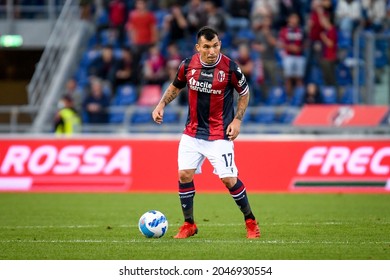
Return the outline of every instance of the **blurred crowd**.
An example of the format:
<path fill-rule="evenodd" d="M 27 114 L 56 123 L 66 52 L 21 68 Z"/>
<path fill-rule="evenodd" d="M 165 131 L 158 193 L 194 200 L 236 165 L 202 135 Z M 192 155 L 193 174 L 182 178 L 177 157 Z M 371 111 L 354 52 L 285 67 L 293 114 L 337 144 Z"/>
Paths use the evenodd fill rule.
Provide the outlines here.
<path fill-rule="evenodd" d="M 245 74 L 250 85 L 252 96 L 250 106 L 257 106 L 268 102 L 273 89 L 278 88 L 285 96 L 285 100 L 292 100 L 299 88 L 303 99 L 296 105 L 323 103 L 322 96 L 319 92 L 321 87 L 334 87 L 339 94 L 342 88 L 352 83 L 351 75 L 344 71 L 350 70 L 343 63 L 343 58 L 351 53 L 353 36 L 357 29 L 375 33 L 388 32 L 390 24 L 390 0 L 229 0 L 221 1 L 202 0 L 178 1 L 168 0 L 163 1 L 143 0 L 108 0 L 101 2 L 82 0 L 82 17 L 96 24 L 96 33 L 90 40 L 77 72 L 68 82 L 65 94 L 73 96 L 75 108 L 83 113 L 83 121 L 91 123 L 105 123 L 110 121 L 106 111 L 110 104 L 121 105 L 120 96 L 134 94 L 135 98 L 127 98 L 122 105 L 134 104 L 150 91 L 142 91 L 144 87 L 153 86 L 161 93 L 173 79 L 178 66 L 183 59 L 193 53 L 196 33 L 201 26 L 208 25 L 218 30 L 222 43 L 222 52 L 234 59 Z M 186 104 L 186 95 L 182 94 L 176 102 L 180 105 Z"/>

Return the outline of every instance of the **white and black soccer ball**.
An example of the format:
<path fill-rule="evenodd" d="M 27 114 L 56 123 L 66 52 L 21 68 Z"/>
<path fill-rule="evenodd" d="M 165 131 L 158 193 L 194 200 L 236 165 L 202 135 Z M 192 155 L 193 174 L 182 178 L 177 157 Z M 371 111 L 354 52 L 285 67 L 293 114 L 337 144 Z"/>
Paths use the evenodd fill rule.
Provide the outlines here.
<path fill-rule="evenodd" d="M 150 238 L 159 238 L 165 235 L 168 229 L 168 221 L 165 215 L 159 211 L 155 210 L 151 210 L 143 214 L 140 219 L 139 222 L 138 226 L 140 231 L 145 237 Z"/>

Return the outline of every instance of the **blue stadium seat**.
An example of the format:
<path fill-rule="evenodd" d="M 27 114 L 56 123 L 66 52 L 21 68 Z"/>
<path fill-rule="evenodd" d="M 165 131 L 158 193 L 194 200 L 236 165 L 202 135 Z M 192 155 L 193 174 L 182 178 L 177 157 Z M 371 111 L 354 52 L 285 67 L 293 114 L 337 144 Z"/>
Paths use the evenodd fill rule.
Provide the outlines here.
<path fill-rule="evenodd" d="M 320 67 L 315 65 L 314 64 L 307 78 L 308 79 L 307 82 L 310 83 L 314 83 L 318 85 L 322 85 L 324 84 L 322 71 Z"/>
<path fill-rule="evenodd" d="M 321 86 L 320 88 L 320 92 L 323 104 L 336 104 L 337 102 L 337 90 L 335 86 Z"/>
<path fill-rule="evenodd" d="M 164 112 L 163 121 L 165 123 L 170 123 L 168 124 L 174 123 L 178 123 L 180 121 L 180 117 L 179 113 L 175 110 L 171 110 L 167 108 Z"/>
<path fill-rule="evenodd" d="M 253 121 L 260 124 L 271 124 L 275 122 L 276 121 L 275 116 L 275 114 L 273 110 L 261 110 L 256 113 L 254 113 L 253 117 Z"/>
<path fill-rule="evenodd" d="M 356 93 L 355 88 L 351 85 L 346 87 L 345 88 L 342 93 L 340 100 L 341 105 L 342 104 L 349 105 L 360 103 L 361 98 L 359 92 L 357 92 L 357 101 L 356 98 Z"/>
<path fill-rule="evenodd" d="M 98 14 L 96 18 L 96 25 L 99 26 L 108 26 L 109 24 L 109 15 L 107 10 L 105 9 L 101 9 Z"/>
<path fill-rule="evenodd" d="M 305 93 L 305 88 L 302 86 L 298 86 L 294 88 L 292 97 L 289 102 L 290 105 L 293 106 L 298 106 L 296 107 L 302 106 L 302 105 L 304 101 Z"/>
<path fill-rule="evenodd" d="M 339 31 L 337 35 L 337 38 L 338 48 L 343 49 L 348 49 L 352 48 L 352 37 L 345 34 L 343 32 Z"/>
<path fill-rule="evenodd" d="M 275 86 L 277 87 L 272 87 L 268 92 L 268 96 L 267 96 L 265 104 L 269 106 L 277 106 L 285 104 L 287 100 L 287 95 L 283 87 L 281 86 Z"/>
<path fill-rule="evenodd" d="M 336 67 L 336 76 L 337 84 L 340 86 L 344 86 L 351 85 L 352 83 L 352 77 L 350 68 L 348 68 L 345 64 L 341 63 L 339 63 Z"/>
<path fill-rule="evenodd" d="M 137 93 L 135 87 L 132 85 L 125 84 L 125 85 L 118 86 L 114 97 L 112 100 L 111 105 L 116 106 L 128 106 L 136 103 L 137 99 Z M 124 112 L 111 112 L 109 118 L 110 123 L 122 123 L 124 119 Z"/>
<path fill-rule="evenodd" d="M 389 46 L 386 40 L 379 40 L 376 42 L 375 53 L 375 67 L 378 68 L 382 68 L 388 65 L 389 61 L 387 55 L 388 50 Z"/>
<path fill-rule="evenodd" d="M 168 11 L 164 9 L 160 9 L 160 10 L 153 11 L 155 17 L 157 22 L 157 27 L 160 31 L 163 27 L 164 19 L 169 13 Z"/>
<path fill-rule="evenodd" d="M 99 36 L 101 45 L 105 46 L 108 45 L 112 46 L 116 48 L 119 48 L 120 46 L 118 38 L 118 34 L 117 34 L 116 30 L 110 29 L 105 29 L 101 31 L 100 30 Z"/>
<path fill-rule="evenodd" d="M 110 112 L 109 117 L 109 123 L 117 124 L 119 123 L 123 123 L 125 114 L 124 113 L 114 112 Z"/>
<path fill-rule="evenodd" d="M 116 90 L 115 96 L 113 100 L 113 105 L 121 106 L 122 105 L 128 105 L 135 104 L 137 100 L 137 93 L 136 89 L 133 85 L 127 84 L 123 84 L 125 85 L 120 85 Z"/>
<path fill-rule="evenodd" d="M 152 123 L 152 117 L 151 112 L 150 110 L 146 110 L 138 109 L 140 110 L 136 110 L 132 115 L 131 119 L 131 123 L 135 125 L 138 124 L 143 124 Z"/>
<path fill-rule="evenodd" d="M 84 88 L 88 86 L 89 84 L 89 79 L 88 74 L 86 69 L 82 67 L 79 67 L 79 68 L 76 72 L 74 76 L 77 82 L 78 86 L 81 86 L 79 87 Z"/>
<path fill-rule="evenodd" d="M 79 67 L 84 68 L 86 71 L 91 64 L 97 57 L 101 55 L 101 52 L 98 50 L 92 49 L 88 49 L 88 50 L 84 52 L 80 61 Z"/>
<path fill-rule="evenodd" d="M 296 114 L 289 110 L 286 110 L 279 116 L 278 121 L 283 124 L 291 124 L 294 120 L 296 116 Z"/>
<path fill-rule="evenodd" d="M 251 29 L 242 28 L 244 29 L 240 29 L 235 35 L 235 40 L 241 41 L 245 41 L 249 42 L 253 40 L 255 36 Z"/>

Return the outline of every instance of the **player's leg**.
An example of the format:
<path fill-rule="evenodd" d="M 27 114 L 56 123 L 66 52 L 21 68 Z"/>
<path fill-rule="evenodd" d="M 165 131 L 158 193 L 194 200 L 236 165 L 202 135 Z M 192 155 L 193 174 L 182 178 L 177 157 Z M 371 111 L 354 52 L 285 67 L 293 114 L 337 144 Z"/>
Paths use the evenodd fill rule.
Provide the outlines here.
<path fill-rule="evenodd" d="M 235 177 L 223 177 L 225 178 L 221 178 L 221 180 L 225 186 L 226 186 L 229 191 L 230 194 L 243 214 L 245 220 L 250 219 L 256 220 L 252 212 L 250 204 L 248 198 L 245 186 L 239 178 Z"/>
<path fill-rule="evenodd" d="M 245 186 L 239 178 L 235 177 L 225 177 L 220 179 L 228 189 L 230 194 L 243 214 L 245 222 L 247 233 L 247 238 L 260 238 L 260 229 L 257 222 L 255 217 L 251 209 Z"/>
<path fill-rule="evenodd" d="M 204 156 L 199 153 L 196 149 L 197 144 L 196 139 L 183 134 L 179 144 L 178 157 L 178 162 L 179 170 L 178 174 L 179 178 L 179 196 L 184 219 L 184 224 L 180 228 L 178 234 L 173 237 L 176 238 L 187 238 L 197 233 L 197 228 L 194 219 L 193 208 L 195 192 L 195 186 L 193 180 L 195 174 L 201 172 L 201 166 L 204 161 Z"/>
<path fill-rule="evenodd" d="M 223 183 L 228 189 L 230 194 L 243 214 L 247 229 L 247 238 L 256 238 L 260 237 L 260 231 L 250 205 L 247 194 L 245 185 L 243 183 L 237 176 L 238 172 L 235 162 L 234 155 L 234 145 L 232 141 L 218 140 L 216 141 L 210 142 L 209 147 L 210 146 L 206 154 L 207 157 L 214 168 L 214 172 L 218 175 Z"/>
<path fill-rule="evenodd" d="M 179 196 L 183 214 L 184 218 L 184 221 L 189 223 L 194 224 L 193 205 L 194 198 L 195 194 L 195 188 L 194 184 L 193 179 L 195 172 L 196 169 L 190 169 L 186 170 L 179 170 Z"/>

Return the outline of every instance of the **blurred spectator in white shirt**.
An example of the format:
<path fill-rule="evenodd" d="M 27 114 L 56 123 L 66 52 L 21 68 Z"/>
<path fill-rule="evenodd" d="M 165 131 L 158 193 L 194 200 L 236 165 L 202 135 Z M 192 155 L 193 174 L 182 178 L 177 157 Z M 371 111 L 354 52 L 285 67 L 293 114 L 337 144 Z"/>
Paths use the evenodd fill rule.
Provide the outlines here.
<path fill-rule="evenodd" d="M 386 14 L 386 0 L 361 0 L 362 2 L 362 6 L 364 11 L 366 23 L 365 21 L 365 27 L 371 29 L 376 32 L 378 32 L 382 30 L 384 26 L 385 22 Z"/>
<path fill-rule="evenodd" d="M 336 24 L 339 28 L 342 33 L 344 37 L 350 38 L 353 32 L 360 22 L 361 16 L 361 12 L 362 8 L 359 0 L 339 0 L 336 7 Z"/>

